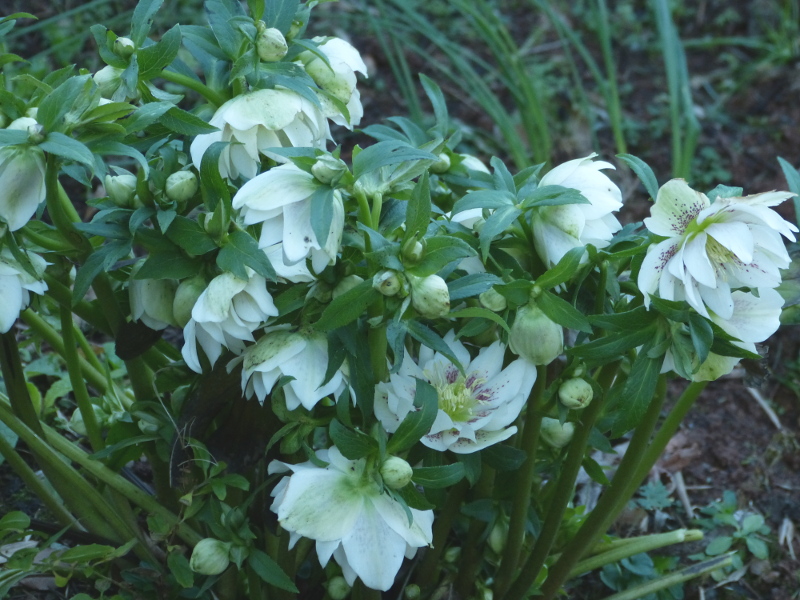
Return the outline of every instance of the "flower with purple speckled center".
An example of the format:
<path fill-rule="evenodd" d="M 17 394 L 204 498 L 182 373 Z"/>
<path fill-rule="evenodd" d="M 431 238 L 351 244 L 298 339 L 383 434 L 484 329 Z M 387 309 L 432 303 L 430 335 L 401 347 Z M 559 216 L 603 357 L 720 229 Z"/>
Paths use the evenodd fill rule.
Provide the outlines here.
<path fill-rule="evenodd" d="M 743 197 L 718 198 L 712 203 L 707 196 L 690 188 L 683 179 L 673 179 L 660 188 L 649 218 L 643 221 L 651 233 L 668 238 L 650 246 L 639 273 L 638 284 L 648 307 L 652 293 L 666 300 L 685 300 L 700 314 L 709 318 L 711 312 L 723 319 L 731 319 L 734 309 L 733 290 L 740 288 L 774 288 L 781 283 L 780 270 L 789 266 L 790 260 L 781 236 L 793 241 L 797 228 L 780 217 L 772 208 L 795 194 L 787 192 L 769 192 Z"/>
<path fill-rule="evenodd" d="M 443 338 L 464 369 L 463 373 L 444 355 L 422 345 L 417 363 L 406 354 L 398 372 L 390 376 L 390 381 L 377 385 L 375 397 L 375 414 L 388 432 L 393 433 L 409 413 L 415 409 L 414 400 L 417 378 L 428 382 L 437 390 L 439 410 L 431 429 L 421 440 L 424 445 L 439 451 L 451 450 L 456 453 L 471 453 L 507 439 L 517 431 L 516 426 L 510 426 L 519 414 L 529 395 L 536 379 L 536 367 L 524 359 L 515 360 L 506 367 L 502 367 L 506 347 L 498 341 L 483 349 L 472 359 L 468 350 L 451 331 Z"/>

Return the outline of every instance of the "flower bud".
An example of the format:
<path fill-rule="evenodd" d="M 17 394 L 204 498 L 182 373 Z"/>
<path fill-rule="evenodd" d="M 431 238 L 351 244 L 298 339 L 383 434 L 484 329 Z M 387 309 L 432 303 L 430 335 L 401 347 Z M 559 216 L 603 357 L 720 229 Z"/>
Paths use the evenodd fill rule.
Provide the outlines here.
<path fill-rule="evenodd" d="M 406 277 L 411 287 L 411 302 L 413 306 L 423 317 L 431 319 L 439 318 L 448 314 L 450 309 L 449 291 L 445 280 L 436 275 L 430 275 L 426 277 L 418 277 L 407 273 Z"/>
<path fill-rule="evenodd" d="M 137 184 L 137 180 L 136 176 L 129 174 L 123 174 L 115 176 L 106 175 L 104 179 L 104 184 L 106 192 L 109 197 L 116 206 L 123 208 L 130 208 L 136 193 Z"/>
<path fill-rule="evenodd" d="M 535 303 L 530 302 L 517 310 L 517 314 L 509 336 L 509 346 L 514 353 L 536 365 L 548 365 L 563 352 L 563 328 L 554 322 L 541 311 Z"/>
<path fill-rule="evenodd" d="M 352 89 L 351 84 L 344 75 L 333 70 L 331 66 L 316 56 L 305 65 L 305 69 L 307 73 L 319 87 L 328 92 L 344 103 L 348 103 L 352 95 Z"/>
<path fill-rule="evenodd" d="M 418 600 L 421 596 L 421 591 L 418 585 L 414 584 L 410 584 L 404 588 L 404 600 Z"/>
<path fill-rule="evenodd" d="M 444 558 L 445 562 L 450 563 L 454 563 L 459 559 L 461 552 L 461 547 L 457 546 L 450 546 L 444 553 Z"/>
<path fill-rule="evenodd" d="M 173 302 L 173 316 L 176 323 L 179 327 L 184 328 L 191 318 L 192 311 L 199 297 L 206 288 L 208 284 L 202 276 L 196 276 L 196 277 L 182 281 L 176 290 Z"/>
<path fill-rule="evenodd" d="M 328 581 L 327 588 L 327 592 L 332 600 L 343 600 L 349 596 L 351 591 L 351 587 L 347 583 L 343 576 L 335 576 Z"/>
<path fill-rule="evenodd" d="M 97 86 L 100 92 L 103 97 L 111 97 L 120 85 L 121 81 L 120 77 L 124 69 L 122 69 L 108 65 L 97 72 L 93 77 L 94 82 Z"/>
<path fill-rule="evenodd" d="M 402 248 L 402 254 L 404 259 L 412 263 L 416 263 L 420 261 L 425 251 L 425 246 L 424 239 L 422 242 L 411 238 Z"/>
<path fill-rule="evenodd" d="M 492 288 L 479 295 L 479 300 L 482 306 L 494 312 L 501 312 L 507 308 L 507 302 L 506 298 Z"/>
<path fill-rule="evenodd" d="M 316 163 L 311 167 L 311 172 L 316 179 L 322 183 L 328 185 L 338 181 L 347 170 L 347 167 L 343 161 L 332 156 L 326 154 L 319 157 Z"/>
<path fill-rule="evenodd" d="M 31 143 L 36 144 L 40 143 L 44 140 L 43 127 L 36 121 L 35 116 L 29 116 L 32 115 L 36 115 L 38 111 L 37 107 L 26 110 L 26 116 L 16 119 L 9 124 L 8 129 L 15 130 L 26 131 L 28 135 L 28 139 Z"/>
<path fill-rule="evenodd" d="M 451 161 L 449 156 L 445 153 L 440 153 L 438 156 L 438 161 L 434 163 L 430 166 L 430 172 L 438 174 L 444 173 L 448 171 L 451 165 Z"/>
<path fill-rule="evenodd" d="M 229 564 L 229 555 L 230 543 L 226 543 L 213 538 L 206 538 L 197 543 L 193 550 L 190 560 L 190 568 L 195 572 L 205 575 L 218 575 L 225 571 Z"/>
<path fill-rule="evenodd" d="M 165 188 L 166 194 L 169 199 L 176 202 L 186 202 L 194 196 L 198 189 L 198 181 L 196 176 L 193 172 L 184 170 L 173 173 L 167 178 Z"/>
<path fill-rule="evenodd" d="M 288 53 L 288 46 L 286 40 L 281 31 L 275 28 L 265 28 L 259 27 L 259 32 L 256 41 L 256 47 L 260 60 L 267 62 L 275 62 L 280 60 Z M 260 20 L 259 25 L 264 24 Z"/>
<path fill-rule="evenodd" d="M 376 274 L 373 278 L 373 288 L 377 290 L 385 296 L 393 296 L 399 293 L 403 286 L 400 279 L 395 271 L 390 270 L 386 270 Z"/>
<path fill-rule="evenodd" d="M 128 58 L 135 52 L 136 48 L 135 43 L 130 38 L 124 37 L 119 37 L 114 41 L 113 48 L 113 52 L 118 56 L 122 58 Z"/>
<path fill-rule="evenodd" d="M 574 433 L 574 424 L 570 422 L 566 422 L 562 425 L 559 420 L 547 417 L 543 417 L 541 427 L 541 434 L 542 438 L 546 443 L 555 448 L 562 448 L 570 442 Z"/>
<path fill-rule="evenodd" d="M 393 489 L 400 489 L 406 486 L 412 480 L 413 471 L 408 462 L 401 458 L 394 456 L 390 456 L 381 466 L 380 472 L 384 482 L 387 486 Z"/>
<path fill-rule="evenodd" d="M 365 280 L 357 275 L 353 274 L 344 278 L 337 284 L 333 290 L 332 295 L 334 299 L 357 286 Z"/>
<path fill-rule="evenodd" d="M 593 397 L 593 388 L 587 381 L 579 377 L 575 377 L 567 380 L 559 386 L 558 393 L 559 399 L 564 406 L 570 409 L 580 410 L 588 406 Z"/>
<path fill-rule="evenodd" d="M 501 517 L 496 522 L 490 533 L 487 541 L 489 545 L 496 554 L 501 554 L 507 542 L 509 527 L 509 522 L 507 518 Z"/>

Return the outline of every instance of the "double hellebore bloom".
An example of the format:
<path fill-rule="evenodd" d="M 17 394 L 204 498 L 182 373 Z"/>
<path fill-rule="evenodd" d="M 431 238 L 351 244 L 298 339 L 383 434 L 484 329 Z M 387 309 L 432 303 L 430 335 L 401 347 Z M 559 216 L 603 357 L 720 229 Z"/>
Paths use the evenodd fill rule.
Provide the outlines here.
<path fill-rule="evenodd" d="M 220 174 L 224 177 L 235 179 L 240 176 L 250 180 L 258 173 L 261 155 L 270 147 L 303 147 L 324 148 L 327 141 L 331 139 L 328 124 L 320 109 L 308 100 L 292 91 L 284 89 L 262 89 L 235 97 L 222 105 L 210 121 L 210 125 L 218 127 L 220 131 L 197 136 L 191 145 L 191 155 L 195 167 L 199 170 L 203 154 L 213 143 L 222 141 L 231 143 L 221 153 L 219 164 Z M 277 160 L 285 160 L 276 155 L 272 155 Z"/>
<path fill-rule="evenodd" d="M 322 185 L 315 177 L 290 162 L 272 169 L 252 179 L 242 186 L 233 198 L 232 207 L 241 211 L 241 217 L 246 225 L 263 223 L 259 244 L 260 248 L 267 248 L 282 241 L 284 266 L 291 266 L 310 257 L 313 271 L 318 274 L 329 264 L 335 262 L 341 240 L 344 223 L 344 207 L 339 191 L 335 190 L 330 200 L 332 217 L 328 229 L 328 237 L 323 245 L 319 242 L 312 226 L 312 197 Z"/>
<path fill-rule="evenodd" d="M 0 222 L 6 223 L 11 231 L 16 231 L 25 225 L 35 213 L 39 205 L 45 198 L 45 164 L 44 153 L 36 146 L 21 145 L 0 147 Z M 14 120 L 8 127 L 9 130 L 30 131 L 37 126 L 36 121 L 28 116 Z"/>
<path fill-rule="evenodd" d="M 570 204 L 538 207 L 533 210 L 531 217 L 535 249 L 546 266 L 554 266 L 570 249 L 590 244 L 600 248 L 607 246 L 614 233 L 622 228 L 613 213 L 622 207 L 621 190 L 600 170 L 615 168 L 610 163 L 592 160 L 597 154 L 592 154 L 585 158 L 572 160 L 556 167 L 543 176 L 539 183 L 539 187 L 554 185 L 577 190 L 588 200 L 589 204 Z"/>
<path fill-rule="evenodd" d="M 241 354 L 245 348 L 245 341 L 255 341 L 252 332 L 264 325 L 268 318 L 279 314 L 266 287 L 266 280 L 260 275 L 250 272 L 250 279 L 246 281 L 236 277 L 231 273 L 226 272 L 214 278 L 197 300 L 192 310 L 192 316 L 184 330 L 185 342 L 182 351 L 183 358 L 188 366 L 197 373 L 203 372 L 197 350 L 197 343 L 201 346 L 212 366 L 222 353 L 222 346 L 226 347 L 236 354 Z"/>
<path fill-rule="evenodd" d="M 9 249 L 5 248 L 0 252 L 0 300 L 0 333 L 4 333 L 10 330 L 19 315 L 30 304 L 30 291 L 41 295 L 48 289 L 46 283 L 28 273 L 13 257 Z M 37 274 L 43 275 L 47 263 L 38 255 L 28 252 L 27 257 Z"/>
<path fill-rule="evenodd" d="M 286 326 L 279 326 L 268 330 L 256 343 L 245 350 L 242 356 L 242 390 L 248 398 L 255 394 L 262 404 L 280 377 L 285 376 L 295 378 L 283 387 L 288 410 L 293 410 L 301 405 L 310 411 L 318 401 L 332 393 L 338 396 L 344 389 L 344 379 L 341 371 L 337 371 L 328 382 L 324 384 L 328 361 L 328 344 L 325 334 L 309 331 L 293 331 Z"/>
<path fill-rule="evenodd" d="M 426 347 L 421 346 L 418 364 L 406 354 L 398 373 L 391 375 L 389 383 L 380 383 L 376 389 L 374 411 L 386 430 L 393 433 L 413 408 L 417 378 L 427 381 L 437 390 L 439 410 L 431 429 L 420 441 L 425 445 L 439 451 L 451 450 L 456 453 L 471 453 L 507 439 L 518 430 L 511 425 L 524 405 L 536 379 L 536 368 L 524 359 L 517 359 L 503 369 L 505 346 L 498 341 L 481 350 L 477 357 L 471 360 L 468 352 L 451 331 L 443 338 L 464 368 L 464 374 L 445 356 Z"/>
<path fill-rule="evenodd" d="M 357 576 L 369 588 L 386 591 L 392 586 L 404 557 L 413 558 L 417 548 L 431 544 L 433 515 L 431 510 L 422 511 L 411 508 L 412 522 L 402 506 L 382 490 L 376 474 L 367 471 L 366 459 L 352 461 L 345 459 L 336 447 L 316 452 L 318 458 L 329 463 L 327 467 L 321 468 L 309 462 L 294 465 L 273 461 L 269 467 L 269 473 L 292 471 L 291 475 L 280 480 L 272 492 L 275 499 L 270 509 L 277 514 L 280 525 L 291 534 L 290 548 L 303 536 L 316 541 L 316 549 L 320 563 L 324 567 L 332 557 L 341 567 L 348 584 L 352 586 Z"/>
<path fill-rule="evenodd" d="M 717 198 L 712 204 L 706 195 L 691 189 L 683 179 L 673 179 L 660 188 L 650 216 L 643 222 L 652 233 L 668 238 L 649 247 L 639 273 L 638 284 L 649 307 L 649 296 L 656 293 L 666 300 L 685 300 L 700 314 L 708 318 L 711 311 L 723 319 L 730 319 L 734 312 L 733 288 L 775 288 L 782 282 L 779 270 L 789 266 L 790 260 L 781 236 L 793 241 L 797 228 L 783 219 L 771 208 L 794 195 L 788 192 L 769 192 L 743 197 Z"/>

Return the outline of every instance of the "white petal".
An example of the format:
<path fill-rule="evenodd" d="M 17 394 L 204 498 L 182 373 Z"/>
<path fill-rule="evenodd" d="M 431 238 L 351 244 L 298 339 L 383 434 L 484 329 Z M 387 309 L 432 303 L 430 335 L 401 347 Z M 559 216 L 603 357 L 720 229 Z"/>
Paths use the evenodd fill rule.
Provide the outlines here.
<path fill-rule="evenodd" d="M 706 252 L 707 236 L 705 232 L 701 232 L 687 241 L 684 247 L 683 259 L 687 270 L 695 280 L 701 284 L 711 288 L 716 287 L 716 274 Z"/>
<path fill-rule="evenodd" d="M 22 289 L 18 277 L 13 275 L 0 275 L 0 297 L 2 300 L 0 303 L 0 333 L 5 333 L 9 331 L 18 317 L 23 303 L 23 296 Z"/>
<path fill-rule="evenodd" d="M 738 258 L 744 262 L 751 262 L 754 248 L 753 237 L 748 226 L 746 224 L 738 222 L 728 222 L 726 223 L 714 223 L 710 225 L 705 229 L 706 233 L 712 237 L 723 246 L 735 254 Z"/>
<path fill-rule="evenodd" d="M 651 217 L 644 219 L 644 223 L 651 232 L 668 237 L 683 234 L 688 226 L 709 203 L 708 199 L 705 195 L 690 188 L 683 179 L 672 179 L 659 189 L 655 203 L 651 209 Z"/>

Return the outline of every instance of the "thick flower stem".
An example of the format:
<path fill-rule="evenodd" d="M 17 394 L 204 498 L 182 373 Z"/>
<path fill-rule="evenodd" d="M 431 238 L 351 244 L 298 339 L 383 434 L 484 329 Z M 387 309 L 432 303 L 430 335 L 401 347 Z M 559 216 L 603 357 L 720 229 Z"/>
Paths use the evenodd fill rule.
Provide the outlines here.
<path fill-rule="evenodd" d="M 164 70 L 158 75 L 162 78 L 173 83 L 183 86 L 196 92 L 202 96 L 216 107 L 221 106 L 227 100 L 223 95 L 213 90 L 198 80 L 174 71 Z"/>
<path fill-rule="evenodd" d="M 100 314 L 87 302 L 82 300 L 72 306 L 72 293 L 70 289 L 53 276 L 45 272 L 44 279 L 48 286 L 46 294 L 60 304 L 68 306 L 71 306 L 72 312 L 98 330 L 108 335 L 111 335 L 111 329 L 104 317 Z"/>
<path fill-rule="evenodd" d="M 581 414 L 580 422 L 570 443 L 566 459 L 561 467 L 561 471 L 546 514 L 543 519 L 543 526 L 530 554 L 521 569 L 521 573 L 506 594 L 506 589 L 495 589 L 497 596 L 509 600 L 516 600 L 524 598 L 537 577 L 549 554 L 561 526 L 563 515 L 574 493 L 575 482 L 585 455 L 592 429 L 604 406 L 607 393 L 590 404 Z M 617 362 L 605 366 L 598 377 L 605 390 L 609 387 L 617 368 Z"/>
<path fill-rule="evenodd" d="M 466 539 L 461 550 L 455 584 L 455 589 L 458 597 L 465 598 L 471 597 L 477 578 L 478 571 L 483 556 L 482 551 L 484 546 L 479 542 L 486 529 L 486 524 L 474 518 L 470 523 Z M 481 475 L 471 495 L 471 500 L 475 500 L 492 497 L 492 491 L 495 479 L 495 470 L 483 464 L 481 471 Z"/>
<path fill-rule="evenodd" d="M 540 365 L 537 369 L 537 378 L 528 401 L 522 435 L 521 448 L 527 455 L 527 459 L 520 468 L 519 477 L 513 494 L 508 536 L 499 569 L 495 579 L 495 595 L 501 597 L 508 588 L 519 560 L 524 538 L 536 465 L 536 455 L 543 414 L 542 405 L 543 393 L 547 384 L 547 367 Z"/>

